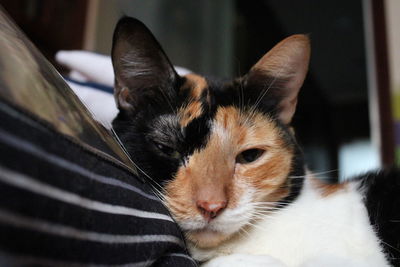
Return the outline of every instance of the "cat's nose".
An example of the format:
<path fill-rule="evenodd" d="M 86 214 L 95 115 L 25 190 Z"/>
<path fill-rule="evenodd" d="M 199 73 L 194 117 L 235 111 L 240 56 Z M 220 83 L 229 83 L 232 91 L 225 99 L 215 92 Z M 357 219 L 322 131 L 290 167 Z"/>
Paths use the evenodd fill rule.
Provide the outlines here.
<path fill-rule="evenodd" d="M 196 203 L 198 209 L 201 213 L 204 218 L 208 221 L 210 221 L 215 218 L 226 208 L 227 204 L 227 202 L 225 201 L 211 202 L 198 200 Z"/>

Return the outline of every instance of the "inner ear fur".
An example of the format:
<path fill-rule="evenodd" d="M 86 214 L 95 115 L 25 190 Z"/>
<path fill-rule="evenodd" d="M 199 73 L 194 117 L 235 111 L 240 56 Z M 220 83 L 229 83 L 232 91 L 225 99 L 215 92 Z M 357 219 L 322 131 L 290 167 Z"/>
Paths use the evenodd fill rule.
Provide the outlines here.
<path fill-rule="evenodd" d="M 258 90 L 260 97 L 265 92 L 264 98 L 276 98 L 277 118 L 288 125 L 291 121 L 296 109 L 298 94 L 306 76 L 308 69 L 310 57 L 310 42 L 308 36 L 299 34 L 300 35 L 293 35 L 280 42 L 261 58 L 250 70 L 247 77 L 248 83 L 253 85 L 253 89 Z"/>
<path fill-rule="evenodd" d="M 168 58 L 155 38 L 147 27 L 143 23 L 136 19 L 128 17 L 124 17 L 118 23 L 114 32 L 112 52 L 112 61 L 114 69 L 115 79 L 115 89 L 114 94 L 119 110 L 133 111 L 137 108 L 141 101 L 158 97 L 171 98 L 174 93 L 173 88 L 178 76 Z"/>

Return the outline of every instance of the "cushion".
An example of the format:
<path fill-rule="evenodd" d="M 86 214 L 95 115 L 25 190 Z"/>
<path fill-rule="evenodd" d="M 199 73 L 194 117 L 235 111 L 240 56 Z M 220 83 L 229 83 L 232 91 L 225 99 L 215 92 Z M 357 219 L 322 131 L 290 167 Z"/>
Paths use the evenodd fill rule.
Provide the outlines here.
<path fill-rule="evenodd" d="M 146 182 L 139 180 L 133 172 L 118 162 L 97 153 L 68 137 L 57 132 L 45 122 L 3 101 L 0 101 L 0 266 L 17 265 L 66 265 L 70 266 L 95 265 L 120 265 L 131 264 L 135 266 L 150 264 L 172 266 L 195 266 L 195 262 L 188 256 L 181 233 L 166 209 L 152 191 Z"/>

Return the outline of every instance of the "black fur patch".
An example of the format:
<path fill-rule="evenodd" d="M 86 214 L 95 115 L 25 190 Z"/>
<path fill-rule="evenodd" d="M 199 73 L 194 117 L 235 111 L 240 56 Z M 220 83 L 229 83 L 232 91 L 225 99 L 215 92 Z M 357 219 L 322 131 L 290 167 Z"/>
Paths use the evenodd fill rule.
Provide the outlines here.
<path fill-rule="evenodd" d="M 186 103 L 186 98 L 182 96 L 188 95 L 188 90 L 183 90 L 181 94 L 174 99 L 168 99 L 168 102 L 162 95 L 158 95 L 148 102 L 137 102 L 142 104 L 136 108 L 137 111 L 133 114 L 128 112 L 120 111 L 118 115 L 113 122 L 113 127 L 119 137 L 126 148 L 132 159 L 145 174 L 142 174 L 148 178 L 150 177 L 155 183 L 160 184 L 172 179 L 178 168 L 195 149 L 199 150 L 204 147 L 209 137 L 211 121 L 213 114 L 210 109 L 209 104 L 204 97 L 202 104 L 204 112 L 200 117 L 193 119 L 186 127 L 181 128 L 178 118 L 177 110 Z M 181 158 L 173 158 L 163 153 L 156 146 L 157 143 L 167 146 L 181 155 Z M 176 85 L 180 86 L 185 82 L 181 81 Z M 181 92 L 179 88 L 172 89 L 177 92 Z"/>
<path fill-rule="evenodd" d="M 355 178 L 352 180 L 359 180 L 360 182 L 359 190 L 364 194 L 364 199 L 366 207 L 368 211 L 370 222 L 374 227 L 389 260 L 392 266 L 400 266 L 400 193 L 400 169 L 390 169 L 381 171 L 368 173 Z"/>

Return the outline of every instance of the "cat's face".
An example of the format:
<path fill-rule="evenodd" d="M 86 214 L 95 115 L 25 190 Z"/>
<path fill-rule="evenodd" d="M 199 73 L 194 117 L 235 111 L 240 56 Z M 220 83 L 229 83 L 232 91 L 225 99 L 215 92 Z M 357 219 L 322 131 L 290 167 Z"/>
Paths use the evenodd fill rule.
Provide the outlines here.
<path fill-rule="evenodd" d="M 145 26 L 137 20 L 126 18 L 119 22 L 114 36 L 113 61 L 116 78 L 115 96 L 120 112 L 113 125 L 135 163 L 155 182 L 164 186 L 165 203 L 189 240 L 199 247 L 207 248 L 216 246 L 240 231 L 263 213 L 274 209 L 296 197 L 301 186 L 301 179 L 291 179 L 290 176 L 303 176 L 303 162 L 289 125 L 295 110 L 298 92 L 303 82 L 307 70 L 310 51 L 307 37 L 300 35 L 290 37 L 281 42 L 262 58 L 245 76 L 228 81 L 213 81 L 194 73 L 183 77 L 178 76 L 157 42 Z"/>

